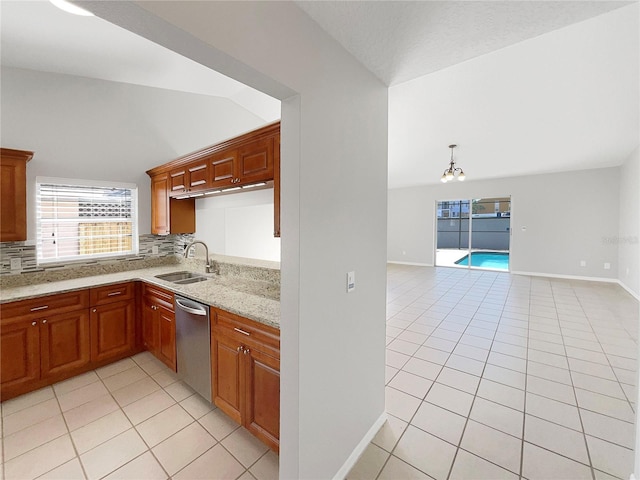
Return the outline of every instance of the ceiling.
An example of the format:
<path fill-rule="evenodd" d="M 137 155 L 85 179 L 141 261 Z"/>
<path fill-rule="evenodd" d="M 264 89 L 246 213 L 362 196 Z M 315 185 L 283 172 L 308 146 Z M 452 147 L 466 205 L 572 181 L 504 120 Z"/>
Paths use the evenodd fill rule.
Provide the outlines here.
<path fill-rule="evenodd" d="M 457 143 L 456 157 L 470 180 L 616 165 L 620 165 L 638 144 L 638 3 L 608 1 L 297 1 L 297 5 L 383 82 L 389 86 L 389 187 L 436 183 L 449 159 L 448 144 Z M 229 98 L 269 122 L 280 117 L 280 102 L 97 17 L 79 17 L 62 12 L 47 1 L 0 1 L 2 65 L 88 77 Z"/>
<path fill-rule="evenodd" d="M 1 0 L 0 5 L 1 29 L 1 65 L 5 66 L 64 74 L 228 98 L 269 122 L 280 117 L 280 102 L 247 86 L 150 41 L 97 17 L 76 16 L 62 11 L 46 0 L 25 1 Z"/>
<path fill-rule="evenodd" d="M 614 1 L 296 1 L 298 5 L 347 50 L 388 86 L 411 80 L 516 43 L 601 14 L 631 3 Z"/>

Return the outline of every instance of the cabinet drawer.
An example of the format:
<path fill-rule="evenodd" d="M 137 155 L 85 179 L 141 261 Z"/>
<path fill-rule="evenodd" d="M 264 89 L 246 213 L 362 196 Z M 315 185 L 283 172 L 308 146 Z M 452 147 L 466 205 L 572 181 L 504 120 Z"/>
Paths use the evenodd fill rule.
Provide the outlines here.
<path fill-rule="evenodd" d="M 147 297 L 154 297 L 153 300 L 161 304 L 172 311 L 174 311 L 174 296 L 172 292 L 166 290 L 151 284 L 143 283 L 143 295 L 146 301 L 150 299 Z"/>
<path fill-rule="evenodd" d="M 91 306 L 96 306 L 115 302 L 125 300 L 131 300 L 134 296 L 134 282 L 127 282 L 125 283 L 115 284 L 92 288 L 90 290 L 90 300 Z"/>
<path fill-rule="evenodd" d="M 85 309 L 89 307 L 89 289 L 75 291 L 59 294 L 45 296 L 33 299 L 7 303 L 0 305 L 1 318 L 3 323 L 15 320 L 25 320 L 33 318 L 38 318 L 54 314 L 69 312 L 81 309 Z"/>
<path fill-rule="evenodd" d="M 218 332 L 242 343 L 251 344 L 260 347 L 260 344 L 271 348 L 266 353 L 279 357 L 280 341 L 279 330 L 222 310 L 215 309 L 214 322 L 214 328 Z"/>

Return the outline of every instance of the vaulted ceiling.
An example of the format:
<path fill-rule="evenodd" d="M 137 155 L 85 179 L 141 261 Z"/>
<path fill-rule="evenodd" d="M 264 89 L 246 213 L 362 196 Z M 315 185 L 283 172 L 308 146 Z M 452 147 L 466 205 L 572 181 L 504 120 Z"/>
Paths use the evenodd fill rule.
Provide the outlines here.
<path fill-rule="evenodd" d="M 385 84 L 389 85 L 389 187 L 436 183 L 449 160 L 448 144 L 458 143 L 456 155 L 469 180 L 618 165 L 638 146 L 638 42 L 638 2 L 596 1 L 301 1 L 296 4 Z M 269 121 L 279 116 L 279 102 L 96 17 L 78 17 L 64 13 L 45 1 L 4 1 L 0 3 L 2 27 L 2 65 L 227 97 Z"/>

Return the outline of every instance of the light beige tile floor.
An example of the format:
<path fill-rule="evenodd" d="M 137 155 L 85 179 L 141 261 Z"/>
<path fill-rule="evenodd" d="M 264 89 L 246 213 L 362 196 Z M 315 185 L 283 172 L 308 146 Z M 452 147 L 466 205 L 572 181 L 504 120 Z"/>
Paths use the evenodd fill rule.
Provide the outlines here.
<path fill-rule="evenodd" d="M 386 396 L 388 419 L 347 478 L 378 480 L 429 479 L 445 480 L 502 479 L 628 479 L 633 459 L 638 303 L 615 285 L 515 276 L 504 273 L 389 265 L 388 280 Z M 222 413 L 178 381 L 174 374 L 147 352 L 2 403 L 2 467 L 0 479 L 198 479 L 278 479 L 278 457 Z"/>
<path fill-rule="evenodd" d="M 351 479 L 435 479 L 439 480 L 560 479 L 574 480 L 610 478 L 629 479 L 633 462 L 638 326 L 638 303 L 618 285 L 521 276 L 485 271 L 388 265 L 386 397 L 388 420 L 347 477 Z"/>
<path fill-rule="evenodd" d="M 151 480 L 172 478 L 190 480 L 201 478 L 213 479 L 274 480 L 278 478 L 278 457 L 263 444 L 183 383 L 166 367 L 149 353 L 145 352 L 43 389 L 1 403 L 2 463 L 0 479 L 12 480 L 45 479 L 71 480 L 82 479 L 95 480 L 105 478 L 110 479 Z"/>

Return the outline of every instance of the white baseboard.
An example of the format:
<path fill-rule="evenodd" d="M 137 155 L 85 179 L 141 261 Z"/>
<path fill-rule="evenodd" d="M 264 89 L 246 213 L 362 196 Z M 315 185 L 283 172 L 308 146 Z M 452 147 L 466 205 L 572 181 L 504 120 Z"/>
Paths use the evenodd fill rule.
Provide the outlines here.
<path fill-rule="evenodd" d="M 394 261 L 388 260 L 387 263 L 394 264 L 404 265 L 417 266 L 432 267 L 435 265 L 431 264 L 425 263 L 412 262 L 408 262 Z"/>
<path fill-rule="evenodd" d="M 618 279 L 618 284 L 626 291 L 631 295 L 637 300 L 640 301 L 640 294 L 639 294 L 635 292 L 629 287 L 621 281 L 619 280 Z"/>
<path fill-rule="evenodd" d="M 567 275 L 546 273 L 534 272 L 512 271 L 509 273 L 516 275 L 520 275 L 541 277 L 556 278 L 574 280 L 579 280 L 596 282 L 611 283 L 619 283 L 619 280 L 617 279 L 598 277 L 581 276 L 573 275 Z"/>
<path fill-rule="evenodd" d="M 586 281 L 608 283 L 614 283 L 619 285 L 637 300 L 640 301 L 640 295 L 634 291 L 618 279 L 595 277 L 569 275 L 553 274 L 533 272 L 512 271 L 509 273 L 516 275 L 520 275 L 542 277 L 555 278 Z"/>
<path fill-rule="evenodd" d="M 333 480 L 344 480 L 372 440 L 388 418 L 386 412 L 383 412 L 379 418 L 374 423 L 355 448 L 342 466 L 333 478 Z"/>

